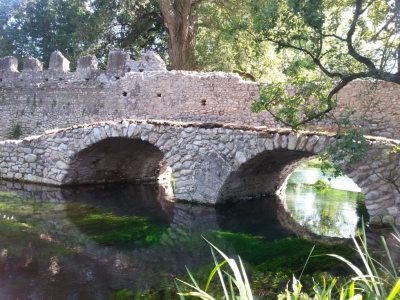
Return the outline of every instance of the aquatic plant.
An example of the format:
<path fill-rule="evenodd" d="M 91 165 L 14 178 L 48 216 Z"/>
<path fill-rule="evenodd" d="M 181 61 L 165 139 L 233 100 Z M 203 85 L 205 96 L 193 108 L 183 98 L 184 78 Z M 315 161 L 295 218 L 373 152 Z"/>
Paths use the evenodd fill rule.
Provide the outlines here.
<path fill-rule="evenodd" d="M 118 292 L 113 294 L 106 299 L 108 300 L 134 300 L 135 298 L 134 292 L 130 290 L 124 289 L 123 289 L 119 291 Z"/>
<path fill-rule="evenodd" d="M 158 243 L 162 235 L 167 229 L 167 228 L 155 225 L 150 222 L 148 217 L 132 216 L 122 216 L 111 213 L 98 207 L 86 205 L 81 205 L 72 209 L 71 205 L 68 206 L 68 215 L 77 227 L 94 241 L 103 245 L 121 245 L 135 243 L 135 245 L 148 246 Z"/>
<path fill-rule="evenodd" d="M 317 189 L 319 190 L 323 189 L 327 189 L 331 188 L 330 184 L 329 184 L 323 180 L 322 179 L 318 179 L 315 183 L 310 186 L 312 186 Z"/>
<path fill-rule="evenodd" d="M 348 267 L 352 269 L 356 275 L 343 284 L 337 285 L 338 280 L 334 277 L 329 283 L 323 278 L 322 284 L 313 279 L 313 291 L 309 294 L 302 292 L 302 285 L 300 281 L 303 271 L 298 279 L 293 275 L 291 291 L 287 285 L 284 292 L 279 295 L 278 299 L 288 299 L 292 300 L 309 299 L 369 299 L 384 299 L 391 300 L 400 299 L 400 278 L 398 274 L 398 269 L 393 260 L 385 239 L 382 236 L 381 240 L 384 252 L 389 262 L 389 266 L 386 266 L 377 260 L 370 252 L 367 244 L 365 226 L 362 222 L 362 234 L 359 235 L 359 243 L 354 237 L 352 238 L 358 255 L 362 261 L 362 266 L 358 267 L 348 260 L 336 254 L 327 254 L 327 255 L 345 263 Z M 192 291 L 186 292 L 182 292 L 178 284 L 177 286 L 182 300 L 186 296 L 197 297 L 203 299 L 216 299 L 207 292 L 211 281 L 216 273 L 218 274 L 225 299 L 237 299 L 242 300 L 253 299 L 250 285 L 242 262 L 239 257 L 239 267 L 236 261 L 228 257 L 220 250 L 210 243 L 212 255 L 214 259 L 215 265 L 208 278 L 207 283 L 204 289 L 200 288 L 192 274 L 187 270 L 193 284 L 177 279 L 180 282 L 189 287 Z M 224 259 L 220 264 L 217 260 L 213 248 L 219 252 Z M 392 234 L 395 239 L 400 243 L 400 232 L 392 225 L 396 235 Z M 228 262 L 231 272 L 221 269 Z M 305 267 L 310 261 L 312 250 L 305 263 Z M 228 280 L 228 290 L 225 280 Z M 229 274 L 233 271 L 233 275 Z"/>
<path fill-rule="evenodd" d="M 337 265 L 336 259 L 321 255 L 333 252 L 333 246 L 315 242 L 314 243 L 301 238 L 290 238 L 282 239 L 272 242 L 264 242 L 262 238 L 248 234 L 220 231 L 216 234 L 218 238 L 225 241 L 234 248 L 236 253 L 240 253 L 241 258 L 245 261 L 254 265 L 255 271 L 274 274 L 278 273 L 282 276 L 290 276 L 294 274 L 298 275 L 302 270 L 304 266 L 304 262 L 307 258 L 311 248 L 315 245 L 315 254 L 320 256 L 314 258 L 307 266 L 306 273 L 311 274 L 318 271 L 320 272 L 334 269 Z M 355 251 L 345 244 L 338 244 L 334 246 L 335 253 L 349 259 L 354 255 Z M 214 240 L 214 245 L 218 246 L 218 240 Z"/>

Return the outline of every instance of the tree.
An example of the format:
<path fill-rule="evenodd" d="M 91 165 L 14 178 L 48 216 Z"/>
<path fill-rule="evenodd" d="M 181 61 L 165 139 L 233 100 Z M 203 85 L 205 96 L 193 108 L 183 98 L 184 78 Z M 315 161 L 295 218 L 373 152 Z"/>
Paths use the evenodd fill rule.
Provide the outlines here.
<path fill-rule="evenodd" d="M 259 100 L 253 104 L 253 111 L 269 110 L 282 124 L 298 129 L 310 122 L 323 118 L 336 107 L 335 95 L 349 83 L 357 79 L 381 80 L 400 84 L 400 0 L 311 0 L 307 1 L 301 0 L 252 0 L 255 29 L 264 39 L 273 43 L 278 51 L 289 50 L 297 53 L 287 65 L 285 70 L 288 80 L 284 82 L 266 85 Z M 288 86 L 294 87 L 290 94 L 287 90 Z"/>
<path fill-rule="evenodd" d="M 283 78 L 283 73 L 278 67 L 281 63 L 281 55 L 274 52 L 274 48 L 269 41 L 260 41 L 260 36 L 251 27 L 252 17 L 248 0 L 234 0 L 226 1 L 216 0 L 204 2 L 198 8 L 197 12 L 199 16 L 196 46 L 196 69 L 203 71 L 213 71 L 234 72 L 238 73 L 244 78 L 248 80 L 268 82 L 274 80 Z"/>
<path fill-rule="evenodd" d="M 195 14 L 195 10 L 201 2 L 201 0 L 157 0 L 163 16 L 164 22 L 168 32 L 168 51 L 172 69 L 181 70 L 190 70 L 194 69 L 195 61 L 195 50 L 198 18 Z"/>
<path fill-rule="evenodd" d="M 84 0 L 73 0 L 69 1 L 55 0 L 37 0 L 33 1 L 11 1 L 10 4 L 4 4 L 2 12 L 1 22 L 3 29 L 3 40 L 5 42 L 0 44 L 2 54 L 20 56 L 18 57 L 33 56 L 42 60 L 46 65 L 52 52 L 56 50 L 62 51 L 66 57 L 70 59 L 79 55 L 83 52 L 85 42 L 82 38 L 87 32 L 86 24 L 89 16 Z"/>
<path fill-rule="evenodd" d="M 11 55 L 19 57 L 32 56 L 41 60 L 47 67 L 52 51 L 59 50 L 72 62 L 72 68 L 81 55 L 94 54 L 100 59 L 100 63 L 105 67 L 108 52 L 112 48 L 118 47 L 137 55 L 146 50 L 154 50 L 162 54 L 166 52 L 166 30 L 164 26 L 162 16 L 156 0 L 146 1 L 139 1 L 123 0 L 117 1 L 95 0 L 89 2 L 85 0 L 72 0 L 68 1 L 60 0 L 16 0 L 0 4 L 0 25 L 3 29 L 0 39 L 0 56 Z"/>
<path fill-rule="evenodd" d="M 97 48 L 102 49 L 119 48 L 129 52 L 134 56 L 139 57 L 143 51 L 151 50 L 155 51 L 163 57 L 166 57 L 168 53 L 167 40 L 167 32 L 161 12 L 159 8 L 157 0 L 148 0 L 150 1 L 138 0 L 134 1 L 130 0 L 108 1 L 110 0 L 93 0 L 90 4 L 90 8 L 92 19 L 91 26 L 94 28 L 101 28 L 102 32 L 98 35 Z"/>

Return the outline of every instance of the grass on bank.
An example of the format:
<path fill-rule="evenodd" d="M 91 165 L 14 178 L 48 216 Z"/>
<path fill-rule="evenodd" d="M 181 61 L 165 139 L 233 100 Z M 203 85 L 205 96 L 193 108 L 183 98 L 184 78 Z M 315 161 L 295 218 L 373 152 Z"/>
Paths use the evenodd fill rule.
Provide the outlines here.
<path fill-rule="evenodd" d="M 333 278 L 328 284 L 324 279 L 321 283 L 314 281 L 313 291 L 307 294 L 302 292 L 301 275 L 298 280 L 293 276 L 291 288 L 287 286 L 284 292 L 279 295 L 277 299 L 289 299 L 293 300 L 302 299 L 324 299 L 328 300 L 333 299 L 385 299 L 389 300 L 400 299 L 400 279 L 398 275 L 398 269 L 393 260 L 385 239 L 382 237 L 381 241 L 384 253 L 387 257 L 389 262 L 389 266 L 384 265 L 371 255 L 367 247 L 367 243 L 364 224 L 362 224 L 362 235 L 359 235 L 359 243 L 353 236 L 353 242 L 358 254 L 362 261 L 362 266 L 358 267 L 348 260 L 338 255 L 332 254 L 327 254 L 345 263 L 352 269 L 355 274 L 352 278 L 343 284 L 337 286 L 337 279 Z M 234 260 L 228 257 L 211 243 L 211 250 L 215 265 L 214 269 L 211 272 L 204 288 L 201 288 L 189 270 L 188 271 L 192 283 L 177 280 L 191 289 L 185 292 L 179 291 L 179 294 L 182 300 L 187 296 L 210 300 L 222 298 L 216 298 L 207 292 L 213 277 L 217 274 L 220 281 L 220 287 L 223 291 L 224 299 L 251 300 L 254 298 L 243 264 L 239 257 L 239 264 Z M 400 232 L 393 226 L 396 235 L 392 235 L 400 244 Z M 221 262 L 218 262 L 213 248 L 225 259 Z M 229 269 L 224 268 L 225 264 L 229 266 Z M 307 258 L 306 265 L 309 261 Z M 178 283 L 177 288 L 180 290 Z"/>

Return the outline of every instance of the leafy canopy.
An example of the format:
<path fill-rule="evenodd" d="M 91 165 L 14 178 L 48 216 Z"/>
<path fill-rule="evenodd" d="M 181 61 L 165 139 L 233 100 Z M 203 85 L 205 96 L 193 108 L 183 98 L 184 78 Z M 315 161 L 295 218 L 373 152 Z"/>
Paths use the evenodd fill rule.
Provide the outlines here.
<path fill-rule="evenodd" d="M 400 0 L 337 0 L 283 0 L 252 0 L 251 5 L 254 18 L 254 30 L 260 34 L 263 40 L 273 43 L 278 51 L 289 50 L 296 52 L 286 63 L 285 70 L 288 79 L 284 82 L 265 85 L 260 100 L 253 104 L 253 111 L 268 110 L 282 123 L 295 129 L 299 129 L 306 124 L 324 117 L 336 107 L 336 94 L 351 81 L 358 79 L 383 80 L 400 84 L 399 61 Z M 294 88 L 292 93 L 286 91 L 287 86 Z"/>

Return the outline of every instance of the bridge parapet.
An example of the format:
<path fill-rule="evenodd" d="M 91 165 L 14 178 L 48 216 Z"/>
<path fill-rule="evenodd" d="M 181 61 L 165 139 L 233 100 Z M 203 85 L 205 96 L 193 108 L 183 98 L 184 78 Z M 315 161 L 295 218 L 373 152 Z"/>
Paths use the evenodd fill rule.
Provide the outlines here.
<path fill-rule="evenodd" d="M 215 204 L 284 191 L 287 178 L 300 163 L 325 150 L 327 146 L 335 140 L 334 136 L 306 132 L 294 133 L 285 129 L 272 129 L 264 127 L 244 126 L 210 123 L 190 123 L 159 121 L 121 120 L 117 122 L 101 122 L 68 128 L 16 141 L 0 141 L 0 178 L 54 185 L 68 185 L 127 181 L 132 182 L 158 179 L 169 184 L 171 169 L 176 181 L 175 198 L 210 204 Z M 361 189 L 364 195 L 367 208 L 375 224 L 381 224 L 391 218 L 400 226 L 399 195 L 391 184 L 389 176 L 393 170 L 400 170 L 399 161 L 390 159 L 385 153 L 400 142 L 391 140 L 371 138 L 369 154 L 367 159 L 354 165 L 344 165 L 345 171 Z"/>

